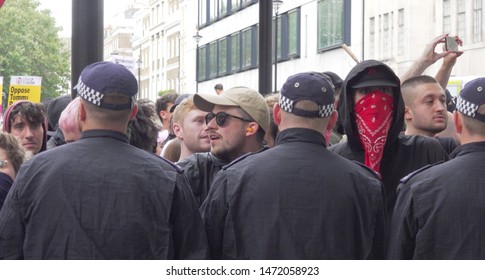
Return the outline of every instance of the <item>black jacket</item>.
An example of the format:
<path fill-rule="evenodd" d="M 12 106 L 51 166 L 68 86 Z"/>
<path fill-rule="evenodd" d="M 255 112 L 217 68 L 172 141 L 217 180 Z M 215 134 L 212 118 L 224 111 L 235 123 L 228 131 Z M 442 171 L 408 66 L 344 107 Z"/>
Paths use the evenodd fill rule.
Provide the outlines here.
<path fill-rule="evenodd" d="M 176 163 L 179 166 L 183 168 L 196 202 L 199 207 L 206 198 L 216 173 L 220 171 L 224 165 L 228 164 L 229 162 L 224 161 L 216 157 L 210 152 L 198 153 L 193 154 L 181 161 Z"/>
<path fill-rule="evenodd" d="M 396 198 L 396 189 L 401 178 L 414 171 L 428 164 L 434 163 L 447 160 L 448 156 L 436 139 L 422 136 L 400 136 L 404 122 L 404 103 L 399 86 L 395 91 L 394 100 L 394 111 L 393 120 L 388 134 L 380 167 L 380 173 L 384 184 L 388 214 L 392 213 Z M 349 73 L 344 81 L 341 94 L 339 112 L 342 116 L 344 126 L 348 141 L 331 146 L 329 149 L 349 159 L 364 163 L 365 159 L 365 154 L 360 141 L 356 124 L 352 87 L 355 82 L 358 75 L 370 67 L 379 66 L 388 68 L 389 71 L 393 73 L 389 67 L 381 62 L 373 60 L 369 60 L 357 64 Z M 399 78 L 395 76 L 396 82 L 400 85 Z"/>
<path fill-rule="evenodd" d="M 3 206 L 5 199 L 13 183 L 13 179 L 8 175 L 2 172 L 0 172 L 0 211 Z"/>
<path fill-rule="evenodd" d="M 217 175 L 207 198 L 202 206 L 201 211 L 208 236 L 212 258 L 217 259 L 352 259 L 383 258 L 386 235 L 386 216 L 381 184 L 374 172 L 329 152 L 325 147 L 324 137 L 314 130 L 294 128 L 285 130 L 279 133 L 276 140 L 276 146 L 266 151 L 241 158 L 228 165 Z"/>
<path fill-rule="evenodd" d="M 82 133 L 80 140 L 39 154 L 23 164 L 9 193 L 0 214 L 0 259 L 202 259 L 208 256 L 207 241 L 199 212 L 181 169 L 159 157 L 129 145 L 127 135 L 118 132 L 102 130 L 89 130 Z"/>
<path fill-rule="evenodd" d="M 389 248 L 389 259 L 485 259 L 485 206 L 485 171 L 483 167 L 483 160 L 485 156 L 485 141 L 461 145 L 450 155 L 453 159 L 445 163 L 426 167 L 404 178 L 398 189 L 398 197 L 392 220 Z"/>

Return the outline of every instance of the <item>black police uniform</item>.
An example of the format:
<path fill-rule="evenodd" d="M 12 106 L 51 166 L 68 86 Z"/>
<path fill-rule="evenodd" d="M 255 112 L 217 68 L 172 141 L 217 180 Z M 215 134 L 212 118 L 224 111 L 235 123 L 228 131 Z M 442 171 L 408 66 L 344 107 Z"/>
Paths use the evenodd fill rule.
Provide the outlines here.
<path fill-rule="evenodd" d="M 205 259 L 208 255 L 207 241 L 199 212 L 181 169 L 161 158 L 130 145 L 126 134 L 105 130 L 90 130 L 83 132 L 80 140 L 37 155 L 22 166 L 0 213 L 0 259 Z"/>
<path fill-rule="evenodd" d="M 183 168 L 196 202 L 199 207 L 206 198 L 216 173 L 220 171 L 222 167 L 230 162 L 225 161 L 218 158 L 209 152 L 204 153 L 196 153 L 176 163 L 179 166 Z"/>
<path fill-rule="evenodd" d="M 373 172 L 328 151 L 325 147 L 325 139 L 318 131 L 301 128 L 285 129 L 278 134 L 275 147 L 263 152 L 246 156 L 223 168 L 215 178 L 206 200 L 202 206 L 201 211 L 208 236 L 212 258 L 217 259 L 356 259 L 383 258 L 386 235 L 386 219 L 382 185 Z"/>
<path fill-rule="evenodd" d="M 398 198 L 392 219 L 388 258 L 393 259 L 485 259 L 485 184 L 485 170 L 482 165 L 485 157 L 485 141 L 461 145 L 451 154 L 452 160 L 435 166 L 428 166 L 403 179 L 398 189 Z"/>

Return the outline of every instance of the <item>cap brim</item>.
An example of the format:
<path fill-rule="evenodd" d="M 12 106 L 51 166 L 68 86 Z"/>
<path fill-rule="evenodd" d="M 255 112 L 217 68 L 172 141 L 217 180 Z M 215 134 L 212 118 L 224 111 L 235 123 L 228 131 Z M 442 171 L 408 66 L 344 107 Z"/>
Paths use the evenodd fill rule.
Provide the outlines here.
<path fill-rule="evenodd" d="M 194 95 L 194 103 L 197 108 L 203 111 L 208 112 L 212 112 L 213 109 L 215 105 L 228 106 L 240 106 L 222 95 L 206 94 L 202 94 L 198 93 Z"/>
<path fill-rule="evenodd" d="M 379 79 L 374 79 L 376 80 L 371 80 L 360 82 L 351 86 L 353 88 L 359 88 L 377 86 L 384 86 L 397 87 L 398 85 L 397 83 L 392 81 Z"/>
<path fill-rule="evenodd" d="M 172 113 L 173 113 L 175 109 L 178 105 L 179 104 L 175 104 L 170 108 L 169 112 Z"/>

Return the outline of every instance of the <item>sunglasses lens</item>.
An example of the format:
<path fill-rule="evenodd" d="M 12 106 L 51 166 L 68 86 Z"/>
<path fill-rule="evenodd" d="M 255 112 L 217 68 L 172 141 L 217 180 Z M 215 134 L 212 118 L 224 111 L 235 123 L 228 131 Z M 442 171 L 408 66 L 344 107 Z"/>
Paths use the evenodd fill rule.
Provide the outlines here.
<path fill-rule="evenodd" d="M 211 112 L 212 113 L 208 113 L 205 117 L 206 126 L 216 115 L 215 114 Z"/>
<path fill-rule="evenodd" d="M 226 120 L 227 116 L 227 114 L 223 112 L 218 112 L 220 113 L 217 113 L 215 117 L 216 117 L 216 122 L 218 126 L 223 126 Z"/>

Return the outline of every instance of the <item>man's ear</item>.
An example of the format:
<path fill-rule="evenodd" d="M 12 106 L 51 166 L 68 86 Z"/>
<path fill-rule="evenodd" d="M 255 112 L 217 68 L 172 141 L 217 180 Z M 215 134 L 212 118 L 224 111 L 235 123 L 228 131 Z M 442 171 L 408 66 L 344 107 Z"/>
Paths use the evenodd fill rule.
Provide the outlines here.
<path fill-rule="evenodd" d="M 454 122 L 456 133 L 460 135 L 462 133 L 463 127 L 462 116 L 456 111 L 453 112 Z"/>
<path fill-rule="evenodd" d="M 274 121 L 277 126 L 279 126 L 281 122 L 281 109 L 278 103 L 275 103 L 273 107 L 273 115 Z"/>
<path fill-rule="evenodd" d="M 249 125 L 246 130 L 246 136 L 248 136 L 256 134 L 258 130 L 259 126 L 260 125 L 255 122 L 250 122 Z"/>
<path fill-rule="evenodd" d="M 78 117 L 77 117 L 79 122 L 84 122 L 86 119 L 86 109 L 84 104 L 82 103 L 84 102 L 79 102 L 78 111 Z"/>
<path fill-rule="evenodd" d="M 338 117 L 338 113 L 337 111 L 333 111 L 330 117 L 329 118 L 326 130 L 329 131 L 334 127 L 337 121 Z"/>
<path fill-rule="evenodd" d="M 404 114 L 404 118 L 405 120 L 410 121 L 412 120 L 412 114 L 413 116 L 411 109 L 407 106 L 405 106 Z"/>
<path fill-rule="evenodd" d="M 163 110 L 161 110 L 159 114 L 161 119 L 164 120 L 162 121 L 168 120 L 167 112 Z"/>
<path fill-rule="evenodd" d="M 172 130 L 173 128 L 173 133 L 175 134 L 177 138 L 183 140 L 183 128 L 177 123 L 173 123 Z"/>

